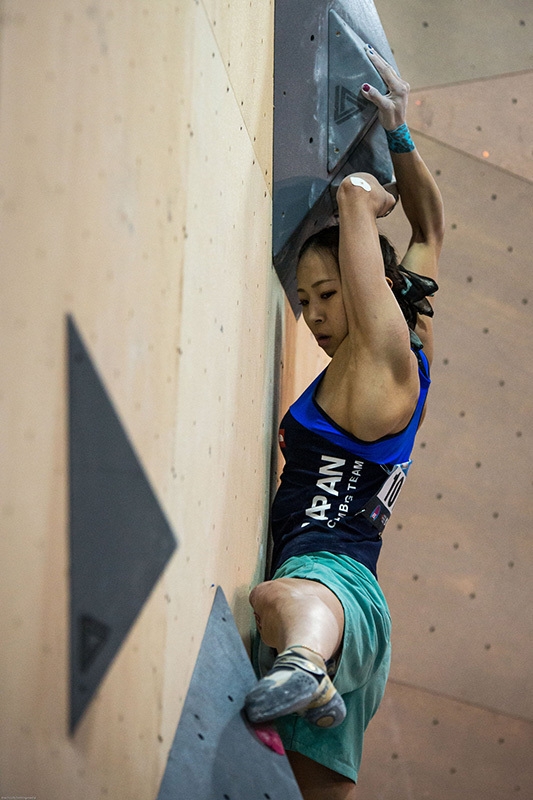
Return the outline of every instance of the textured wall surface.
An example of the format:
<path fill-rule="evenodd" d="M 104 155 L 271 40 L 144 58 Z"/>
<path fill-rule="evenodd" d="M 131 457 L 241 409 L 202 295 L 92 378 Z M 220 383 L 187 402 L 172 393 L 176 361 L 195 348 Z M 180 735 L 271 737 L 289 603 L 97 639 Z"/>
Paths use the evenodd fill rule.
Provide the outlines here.
<path fill-rule="evenodd" d="M 0 795 L 11 796 L 147 799 L 156 795 L 217 585 L 222 585 L 245 639 L 250 627 L 248 588 L 262 574 L 267 516 L 277 338 L 284 312 L 284 299 L 270 264 L 273 8 L 269 2 L 86 2 L 3 2 L 1 6 L 0 121 L 2 240 L 2 515 Z M 68 597 L 66 313 L 71 314 L 180 544 L 149 598 L 72 738 L 68 736 Z"/>

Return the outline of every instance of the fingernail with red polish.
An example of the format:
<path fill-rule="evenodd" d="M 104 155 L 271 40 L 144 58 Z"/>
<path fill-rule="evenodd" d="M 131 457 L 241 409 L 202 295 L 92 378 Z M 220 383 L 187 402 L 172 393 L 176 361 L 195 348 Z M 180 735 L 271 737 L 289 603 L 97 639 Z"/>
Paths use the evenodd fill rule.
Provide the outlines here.
<path fill-rule="evenodd" d="M 368 92 L 370 89 L 371 88 L 369 84 L 366 83 L 362 85 L 362 89 L 366 92 Z"/>

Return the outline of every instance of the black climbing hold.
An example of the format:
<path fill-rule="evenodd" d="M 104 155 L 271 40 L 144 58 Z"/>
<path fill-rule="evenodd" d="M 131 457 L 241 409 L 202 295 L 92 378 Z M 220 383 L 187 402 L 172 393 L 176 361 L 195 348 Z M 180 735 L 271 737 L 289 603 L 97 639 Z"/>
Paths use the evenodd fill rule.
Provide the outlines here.
<path fill-rule="evenodd" d="M 175 537 L 154 493 L 72 318 L 68 318 L 69 409 L 70 545 L 70 730 L 74 729 L 176 547 Z"/>

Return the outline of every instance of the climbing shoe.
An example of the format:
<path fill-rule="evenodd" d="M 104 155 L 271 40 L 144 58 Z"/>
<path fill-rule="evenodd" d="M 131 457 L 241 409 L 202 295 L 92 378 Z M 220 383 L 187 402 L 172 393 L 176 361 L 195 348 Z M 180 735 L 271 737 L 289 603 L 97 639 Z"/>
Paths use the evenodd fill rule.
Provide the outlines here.
<path fill-rule="evenodd" d="M 346 713 L 344 702 L 332 683 L 323 660 L 318 654 L 302 646 L 294 646 L 280 653 L 275 660 L 271 670 L 263 677 L 245 699 L 245 712 L 250 721 L 256 723 L 269 721 L 295 712 L 304 717 L 308 722 L 319 727 L 327 728 L 337 726 L 344 720 Z"/>

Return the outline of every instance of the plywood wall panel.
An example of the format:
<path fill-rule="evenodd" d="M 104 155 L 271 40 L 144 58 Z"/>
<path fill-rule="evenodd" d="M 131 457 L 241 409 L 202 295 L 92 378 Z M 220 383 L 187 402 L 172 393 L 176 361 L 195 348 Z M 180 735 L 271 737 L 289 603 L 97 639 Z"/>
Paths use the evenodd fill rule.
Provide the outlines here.
<path fill-rule="evenodd" d="M 530 615 L 526 611 L 532 601 L 530 527 L 533 447 L 530 434 L 532 373 L 528 347 L 532 336 L 531 298 L 533 291 L 529 243 L 532 197 L 530 183 L 418 135 L 416 140 L 433 173 L 437 173 L 447 211 L 447 232 L 441 264 L 440 290 L 436 298 L 436 351 L 428 414 L 415 447 L 413 468 L 385 540 L 380 575 L 392 609 L 395 626 L 393 678 L 516 716 L 531 717 L 531 677 L 526 653 L 533 637 Z M 383 225 L 394 239 L 404 240 L 405 230 L 394 214 Z"/>
<path fill-rule="evenodd" d="M 515 0 L 502 4 L 496 0 L 489 0 L 481 5 L 475 0 L 450 0 L 444 3 L 429 3 L 422 0 L 406 3 L 398 3 L 393 0 L 376 0 L 376 6 L 401 73 L 416 89 L 531 69 L 533 65 L 533 53 L 531 47 L 531 30 L 533 26 L 533 11 L 528 0 Z"/>
<path fill-rule="evenodd" d="M 222 61 L 225 66 L 249 136 L 269 187 L 271 182 L 273 107 L 273 39 L 269 34 L 274 24 L 274 0 L 205 0 L 205 6 Z"/>
<path fill-rule="evenodd" d="M 291 308 L 287 305 L 286 309 L 285 324 L 284 349 L 282 363 L 282 383 L 281 390 L 280 411 L 283 415 L 290 404 L 294 402 L 316 376 L 326 367 L 330 360 L 323 351 L 317 345 L 315 338 L 307 327 L 302 316 L 296 318 Z"/>
<path fill-rule="evenodd" d="M 237 97 L 205 6 L 194 3 L 78 6 L 59 0 L 51 4 L 3 3 L 1 36 L 0 198 L 2 205 L 2 409 L 8 433 L 2 473 L 3 565 L 2 678 L 1 791 L 6 795 L 146 798 L 156 796 L 217 583 L 223 586 L 245 640 L 252 620 L 246 597 L 251 584 L 263 573 L 274 384 L 275 325 L 283 307 L 282 293 L 270 263 L 270 210 L 268 149 L 253 139 L 271 140 L 271 88 L 270 45 L 254 51 L 254 65 L 239 67 L 241 93 Z M 179 549 L 150 597 L 73 738 L 67 737 L 68 609 L 66 370 L 65 315 L 72 312 L 104 383 L 179 540 Z M 231 31 L 242 24 L 271 43 L 270 16 L 252 21 L 244 8 L 220 11 L 219 24 Z M 244 96 L 254 97 L 253 116 L 244 120 Z M 262 75 L 258 96 L 250 78 Z"/>
<path fill-rule="evenodd" d="M 533 100 L 533 72 L 497 77 L 413 93 L 410 99 L 408 122 L 411 127 L 453 147 L 530 180 L 533 180 L 533 126 L 530 111 Z"/>
<path fill-rule="evenodd" d="M 514 800 L 518 797 L 529 797 L 533 783 L 530 753 L 533 742 L 533 729 L 529 723 L 474 706 L 465 705 L 446 697 L 431 694 L 418 689 L 390 682 L 381 709 L 367 731 L 364 756 L 357 791 L 362 800 L 378 797 L 382 800 L 447 800 L 451 798 L 485 798 L 489 800 Z"/>

